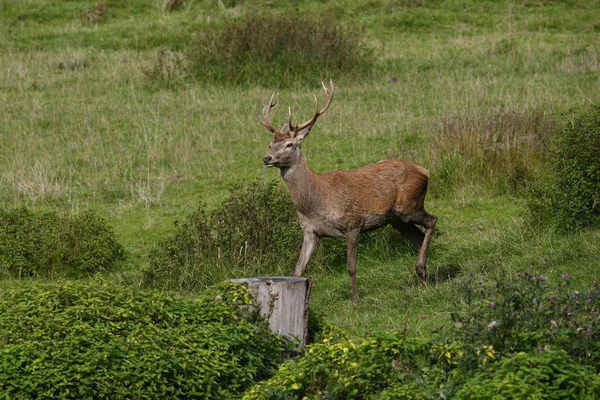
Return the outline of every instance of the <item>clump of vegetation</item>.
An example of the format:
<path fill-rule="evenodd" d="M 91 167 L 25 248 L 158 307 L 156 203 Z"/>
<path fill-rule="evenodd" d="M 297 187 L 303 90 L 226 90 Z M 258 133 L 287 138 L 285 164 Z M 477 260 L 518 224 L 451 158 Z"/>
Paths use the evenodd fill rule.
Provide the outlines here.
<path fill-rule="evenodd" d="M 314 84 L 315 80 L 328 76 L 352 75 L 356 77 L 369 72 L 373 64 L 372 52 L 368 49 L 358 30 L 341 23 L 332 14 L 316 15 L 299 14 L 295 12 L 275 13 L 262 11 L 226 21 L 223 25 L 211 25 L 205 30 L 190 48 L 189 55 L 193 71 L 199 79 L 211 82 L 217 81 L 236 84 L 257 83 L 273 87 L 289 86 L 295 84 L 309 83 Z"/>
<path fill-rule="evenodd" d="M 73 216 L 66 215 L 62 216 L 55 213 L 35 213 L 22 208 L 13 210 L 0 209 L 0 274 L 6 277 L 40 277 L 45 278 L 89 276 L 102 271 L 111 270 L 125 259 L 125 253 L 111 229 L 104 220 L 92 213 Z"/>
<path fill-rule="evenodd" d="M 180 290 L 188 290 L 198 286 L 207 286 L 228 278 L 241 277 L 246 274 L 250 276 L 271 275 L 287 275 L 294 265 L 298 250 L 302 242 L 302 234 L 298 225 L 296 211 L 287 193 L 279 188 L 275 182 L 266 184 L 254 183 L 245 187 L 238 186 L 231 189 L 228 199 L 215 210 L 210 212 L 202 205 L 181 224 L 174 236 L 169 237 L 159 243 L 151 252 L 148 266 L 144 271 L 144 283 L 148 286 Z"/>
<path fill-rule="evenodd" d="M 514 399 L 520 398 L 535 399 L 594 399 L 600 397 L 600 377 L 594 373 L 591 368 L 577 364 L 562 350 L 544 350 L 532 353 L 519 353 L 514 356 L 503 360 L 480 372 L 466 383 L 453 399 L 459 400 Z"/>
<path fill-rule="evenodd" d="M 520 112 L 502 109 L 489 114 L 463 118 L 448 117 L 442 120 L 431 147 L 432 171 L 435 175 L 434 183 L 444 190 L 459 187 L 476 182 L 500 193 L 514 193 L 527 186 L 532 174 L 538 170 L 545 159 L 551 138 L 559 132 L 559 126 L 553 119 L 539 110 Z"/>
<path fill-rule="evenodd" d="M 252 301 L 244 286 L 227 284 L 206 292 L 197 300 L 176 299 L 157 292 L 118 287 L 97 281 L 92 283 L 32 284 L 0 293 L 0 398 L 52 398 L 75 399 L 87 398 L 186 399 L 193 398 L 214 399 L 235 398 L 257 381 L 271 377 L 282 360 L 283 343 L 280 337 L 270 332 L 265 322 L 247 310 Z"/>
<path fill-rule="evenodd" d="M 600 223 L 600 106 L 592 106 L 571 111 L 567 116 L 561 134 L 555 136 L 550 147 L 550 157 L 547 167 L 538 179 L 538 183 L 531 190 L 528 197 L 528 206 L 534 221 L 540 223 L 551 223 L 558 232 L 571 232 Z"/>
<path fill-rule="evenodd" d="M 186 4 L 184 0 L 164 0 L 163 6 L 164 10 L 168 11 L 172 11 L 182 7 Z"/>

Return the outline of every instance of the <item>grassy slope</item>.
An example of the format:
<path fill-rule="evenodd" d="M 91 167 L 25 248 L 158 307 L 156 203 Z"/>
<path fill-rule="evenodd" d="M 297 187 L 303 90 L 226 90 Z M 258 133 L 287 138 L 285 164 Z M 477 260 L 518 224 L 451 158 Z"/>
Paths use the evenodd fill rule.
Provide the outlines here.
<path fill-rule="evenodd" d="M 83 23 L 81 15 L 94 1 L 0 1 L 0 205 L 55 209 L 69 213 L 91 208 L 109 219 L 132 256 L 132 271 L 142 262 L 152 244 L 174 230 L 174 225 L 202 201 L 212 205 L 223 199 L 229 186 L 242 180 L 277 178 L 274 171 L 262 169 L 260 161 L 270 138 L 253 117 L 254 102 L 270 90 L 252 85 L 243 88 L 206 86 L 188 80 L 169 90 L 157 88 L 146 76 L 155 66 L 160 48 L 184 50 L 196 31 L 229 15 L 244 12 L 244 4 L 223 10 L 213 2 L 189 1 L 187 8 L 171 13 L 162 12 L 159 0 L 106 1 L 105 15 L 99 23 Z M 332 2 L 293 1 L 300 12 L 332 12 L 349 23 L 362 25 L 369 41 L 380 54 L 379 73 L 370 81 L 335 80 L 339 90 L 333 105 L 304 146 L 310 166 L 319 172 L 337 168 L 354 168 L 394 154 L 426 165 L 429 140 L 441 118 L 450 115 L 475 115 L 503 107 L 518 109 L 541 108 L 555 114 L 572 106 L 600 100 L 598 38 L 600 30 L 600 5 L 598 1 L 543 2 L 501 1 L 344 1 Z M 427 209 L 439 216 L 439 234 L 433 241 L 429 267 L 441 282 L 423 290 L 415 287 L 413 250 L 403 245 L 377 255 L 359 254 L 358 280 L 363 300 L 357 307 L 350 302 L 349 280 L 343 264 L 335 272 L 309 271 L 316 280 L 313 306 L 328 313 L 330 320 L 358 334 L 366 328 L 410 327 L 420 332 L 444 319 L 461 282 L 473 278 L 493 279 L 502 271 L 515 271 L 533 263 L 553 275 L 566 271 L 582 281 L 590 281 L 600 263 L 600 233 L 594 232 L 568 238 L 533 231 L 522 222 L 520 205 L 514 198 L 493 196 L 473 183 L 442 194 L 433 183 Z M 312 109 L 312 94 L 319 90 L 316 76 L 314 86 L 279 91 L 280 100 L 303 116 Z M 288 10 L 290 2 L 275 2 L 265 6 Z M 398 83 L 387 83 L 394 76 Z"/>

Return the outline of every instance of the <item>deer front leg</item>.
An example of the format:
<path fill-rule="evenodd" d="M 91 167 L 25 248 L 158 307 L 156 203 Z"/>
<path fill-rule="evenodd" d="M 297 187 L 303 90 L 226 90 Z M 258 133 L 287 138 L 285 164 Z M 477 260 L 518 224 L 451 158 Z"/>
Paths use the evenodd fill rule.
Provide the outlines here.
<path fill-rule="evenodd" d="M 356 266 L 357 260 L 358 242 L 358 238 L 360 230 L 359 229 L 346 232 L 347 258 L 347 266 L 348 272 L 350 276 L 352 285 L 352 294 L 354 303 L 359 301 L 356 280 Z"/>
<path fill-rule="evenodd" d="M 301 277 L 319 241 L 319 237 L 315 233 L 311 231 L 304 231 L 303 243 L 300 255 L 293 275 L 297 277 Z"/>

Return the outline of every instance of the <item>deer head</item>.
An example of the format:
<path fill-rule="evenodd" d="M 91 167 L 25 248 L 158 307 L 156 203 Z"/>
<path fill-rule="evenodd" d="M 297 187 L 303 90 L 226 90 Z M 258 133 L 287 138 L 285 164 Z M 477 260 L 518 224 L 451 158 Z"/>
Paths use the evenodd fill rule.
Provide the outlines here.
<path fill-rule="evenodd" d="M 307 137 L 318 118 L 328 109 L 334 94 L 334 87 L 332 81 L 329 82 L 331 86 L 330 90 L 322 83 L 326 98 L 324 106 L 319 110 L 318 100 L 315 95 L 315 111 L 312 118 L 300 124 L 294 125 L 292 121 L 291 109 L 289 109 L 288 120 L 279 130 L 274 127 L 270 121 L 269 116 L 269 112 L 278 102 L 273 102 L 275 94 L 274 92 L 267 105 L 263 104 L 262 119 L 256 109 L 256 115 L 259 122 L 273 134 L 273 140 L 269 147 L 269 152 L 264 156 L 263 161 L 265 165 L 269 167 L 288 168 L 294 165 L 301 155 L 300 143 Z"/>

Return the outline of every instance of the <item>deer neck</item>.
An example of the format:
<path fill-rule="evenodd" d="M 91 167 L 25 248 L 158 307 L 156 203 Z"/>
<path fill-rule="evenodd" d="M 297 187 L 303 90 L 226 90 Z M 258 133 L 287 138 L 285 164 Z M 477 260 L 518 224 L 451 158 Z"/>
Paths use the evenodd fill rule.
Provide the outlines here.
<path fill-rule="evenodd" d="M 318 206 L 322 199 L 318 177 L 318 175 L 311 171 L 306 162 L 304 157 L 301 153 L 296 164 L 286 168 L 282 168 L 280 172 L 290 194 L 292 201 L 300 213 L 307 214 Z"/>

